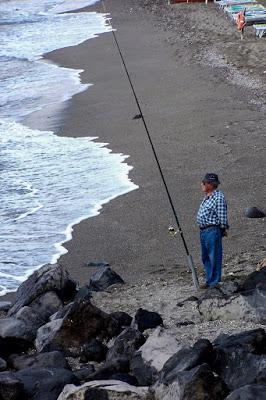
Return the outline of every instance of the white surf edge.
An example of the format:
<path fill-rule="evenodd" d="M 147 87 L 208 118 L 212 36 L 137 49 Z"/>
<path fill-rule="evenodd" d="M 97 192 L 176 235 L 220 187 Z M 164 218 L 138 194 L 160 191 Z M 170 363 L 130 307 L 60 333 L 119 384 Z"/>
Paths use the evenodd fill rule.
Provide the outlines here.
<path fill-rule="evenodd" d="M 103 206 L 118 197 L 126 194 L 134 190 L 139 189 L 139 186 L 133 183 L 133 181 L 129 178 L 129 174 L 133 167 L 127 164 L 128 166 L 128 171 L 126 176 L 122 175 L 127 185 L 130 181 L 133 187 L 123 191 L 104 200 L 100 203 L 96 204 L 90 214 L 81 216 L 72 222 L 68 224 L 64 234 L 66 238 L 62 241 L 54 244 L 54 246 L 57 251 L 51 258 L 50 264 L 54 265 L 62 255 L 67 254 L 68 250 L 63 245 L 73 239 L 72 233 L 75 225 L 77 225 L 83 221 L 96 216 L 100 214 L 100 210 L 104 207 Z M 69 69 L 63 66 L 57 64 L 49 59 L 49 54 L 54 51 L 65 48 L 78 46 L 88 40 L 96 38 L 105 33 L 110 33 L 113 29 L 110 22 L 111 18 L 110 13 L 101 13 L 103 17 L 108 23 L 110 30 L 98 34 L 92 37 L 86 39 L 73 46 L 74 45 L 60 47 L 47 53 L 41 54 L 39 57 L 38 62 L 49 63 L 55 67 Z M 81 69 L 72 69 L 73 73 L 72 79 L 79 84 L 79 91 L 77 86 L 77 92 L 68 96 L 67 95 L 58 103 L 63 103 L 72 99 L 75 95 L 86 91 L 94 83 L 83 83 L 79 75 L 85 70 Z M 29 269 L 22 276 L 11 277 L 21 283 L 25 281 L 32 273 L 41 268 L 44 264 L 41 264 Z M 17 289 L 13 291 L 5 289 L 0 292 L 0 296 L 4 296 L 8 293 L 16 293 Z M 26 126 L 28 125 L 22 121 L 25 117 L 38 111 L 37 109 L 22 117 L 21 124 Z M 98 139 L 98 137 L 92 137 L 88 136 L 87 139 L 94 140 Z M 75 9 L 71 8 L 74 12 L 85 7 L 79 7 Z M 121 154 L 124 158 L 123 162 L 130 156 Z M 96 4 L 100 0 L 95 0 L 91 5 Z M 107 147 L 110 143 L 103 143 Z M 48 107 L 45 104 L 43 108 Z M 56 136 L 56 133 L 50 131 Z M 70 10 L 63 12 L 69 12 Z"/>

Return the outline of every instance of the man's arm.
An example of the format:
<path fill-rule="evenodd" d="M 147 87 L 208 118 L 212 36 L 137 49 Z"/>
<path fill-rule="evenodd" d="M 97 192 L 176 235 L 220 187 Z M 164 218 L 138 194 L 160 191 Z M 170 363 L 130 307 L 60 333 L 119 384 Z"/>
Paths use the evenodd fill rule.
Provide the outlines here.
<path fill-rule="evenodd" d="M 218 196 L 217 201 L 217 209 L 216 211 L 219 219 L 220 225 L 220 226 L 223 230 L 227 230 L 229 227 L 227 213 L 227 204 L 225 199 L 224 196 Z"/>

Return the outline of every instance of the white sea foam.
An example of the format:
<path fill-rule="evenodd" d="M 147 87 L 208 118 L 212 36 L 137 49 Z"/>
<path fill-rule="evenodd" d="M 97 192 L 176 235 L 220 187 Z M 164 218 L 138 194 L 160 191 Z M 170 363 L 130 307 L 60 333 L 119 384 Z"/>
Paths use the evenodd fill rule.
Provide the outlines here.
<path fill-rule="evenodd" d="M 93 3 L 93 1 L 44 0 L 40 2 L 34 0 L 8 1 L 0 2 L 0 62 L 1 85 L 0 94 L 0 149 L 1 153 L 0 166 L 1 175 L 0 190 L 1 199 L 0 212 L 1 223 L 0 230 L 0 294 L 15 290 L 22 281 L 35 269 L 48 262 L 55 262 L 66 250 L 63 246 L 64 242 L 72 237 L 73 225 L 84 219 L 98 214 L 103 204 L 118 196 L 138 188 L 127 178 L 131 167 L 125 163 L 127 156 L 113 153 L 104 144 L 92 141 L 102 132 L 91 132 L 88 127 L 88 138 L 67 138 L 55 136 L 52 132 L 29 129 L 20 123 L 24 116 L 45 107 L 57 110 L 59 104 L 81 91 L 89 88 L 90 83 L 80 84 L 80 71 L 59 67 L 42 59 L 42 54 L 59 48 L 76 45 L 101 33 L 108 32 L 111 28 L 106 22 L 106 16 L 98 13 L 79 13 L 55 14 L 61 12 L 76 9 Z"/>
<path fill-rule="evenodd" d="M 0 127 L 2 158 L 3 162 L 7 161 L 10 167 L 2 171 L 2 183 L 1 188 L 6 188 L 1 206 L 1 218 L 7 223 L 1 227 L 1 241 L 0 250 L 2 250 L 0 268 L 1 275 L 6 274 L 11 287 L 11 274 L 14 278 L 13 286 L 17 285 L 18 277 L 27 275 L 38 265 L 54 261 L 65 251 L 61 243 L 71 239 L 72 226 L 85 218 L 97 215 L 101 206 L 117 196 L 129 192 L 137 187 L 128 179 L 128 173 L 132 168 L 125 163 L 126 155 L 112 153 L 105 144 L 96 142 L 88 138 L 75 139 L 56 136 L 51 132 L 42 132 L 30 129 L 18 123 L 1 122 Z M 17 179 L 18 170 L 24 179 L 24 183 Z M 13 269 L 14 265 L 20 266 L 16 273 Z M 1 284 L 4 291 L 5 285 L 1 277 Z"/>

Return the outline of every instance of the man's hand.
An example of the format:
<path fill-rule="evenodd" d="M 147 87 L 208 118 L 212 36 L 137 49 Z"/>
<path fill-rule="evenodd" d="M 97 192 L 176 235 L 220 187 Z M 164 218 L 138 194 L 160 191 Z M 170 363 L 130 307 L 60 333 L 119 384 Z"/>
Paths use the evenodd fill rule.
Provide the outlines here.
<path fill-rule="evenodd" d="M 228 237 L 228 231 L 225 229 L 223 229 L 222 232 L 222 237 Z"/>

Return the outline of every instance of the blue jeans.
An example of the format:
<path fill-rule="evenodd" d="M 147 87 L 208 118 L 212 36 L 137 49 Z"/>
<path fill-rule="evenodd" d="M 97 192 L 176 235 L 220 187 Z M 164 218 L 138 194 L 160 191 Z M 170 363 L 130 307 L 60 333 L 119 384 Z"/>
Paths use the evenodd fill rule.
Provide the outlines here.
<path fill-rule="evenodd" d="M 204 230 L 200 231 L 200 236 L 202 257 L 202 261 L 204 266 L 206 278 L 206 285 L 210 286 L 214 285 L 220 282 L 221 278 L 222 266 L 222 233 L 220 227 L 211 227 Z"/>

